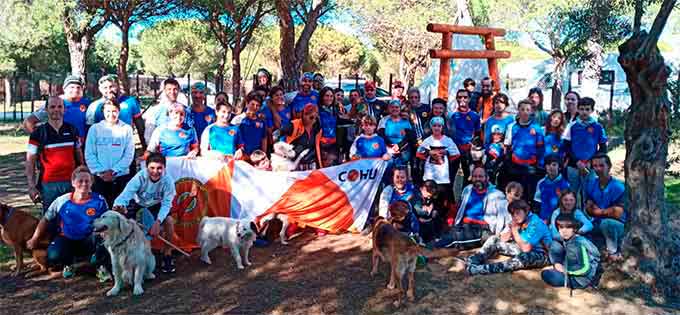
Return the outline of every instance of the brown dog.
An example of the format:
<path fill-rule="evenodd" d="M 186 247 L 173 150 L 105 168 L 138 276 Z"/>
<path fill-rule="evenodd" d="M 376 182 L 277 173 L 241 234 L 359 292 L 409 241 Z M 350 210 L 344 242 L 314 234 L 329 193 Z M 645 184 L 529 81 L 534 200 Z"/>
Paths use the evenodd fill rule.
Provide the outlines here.
<path fill-rule="evenodd" d="M 451 249 L 438 249 L 433 251 L 427 250 L 420 246 L 413 240 L 406 235 L 400 232 L 393 226 L 392 222 L 384 219 L 379 219 L 374 225 L 372 235 L 372 269 L 370 273 L 373 277 L 378 271 L 378 266 L 381 259 L 390 263 L 390 278 L 387 288 L 392 290 L 396 286 L 399 290 L 399 294 L 395 303 L 396 307 L 401 305 L 404 292 L 403 285 L 404 276 L 408 271 L 408 287 L 406 293 L 407 298 L 411 301 L 415 301 L 415 273 L 418 256 L 423 256 L 427 258 L 432 258 L 450 256 L 456 255 L 459 251 Z"/>
<path fill-rule="evenodd" d="M 23 211 L 17 210 L 5 204 L 0 204 L 0 225 L 2 241 L 9 246 L 14 248 L 16 263 L 16 269 L 13 276 L 18 276 L 23 268 L 23 254 L 25 249 L 27 249 L 27 242 L 32 236 L 38 224 L 39 220 Z M 47 248 L 49 244 L 48 237 L 45 235 L 39 244 L 37 249 L 33 249 L 32 254 L 35 263 L 38 265 L 40 274 L 47 271 Z"/>

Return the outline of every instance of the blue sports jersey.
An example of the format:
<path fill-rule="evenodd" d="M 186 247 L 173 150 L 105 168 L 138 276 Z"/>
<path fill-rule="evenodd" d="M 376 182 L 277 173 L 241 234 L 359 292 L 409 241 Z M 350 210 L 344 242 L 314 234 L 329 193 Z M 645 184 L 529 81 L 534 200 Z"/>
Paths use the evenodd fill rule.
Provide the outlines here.
<path fill-rule="evenodd" d="M 206 106 L 202 112 L 198 112 L 193 110 L 191 111 L 192 119 L 194 122 L 194 126 L 198 139 L 200 140 L 202 134 L 206 127 L 216 121 L 216 117 L 215 110 L 211 108 Z"/>
<path fill-rule="evenodd" d="M 541 203 L 541 208 L 539 214 L 540 219 L 545 220 L 550 219 L 552 213 L 558 206 L 560 196 L 562 192 L 569 188 L 569 184 L 568 180 L 560 175 L 558 175 L 553 181 L 547 176 L 542 179 L 538 182 L 534 198 L 534 200 Z"/>
<path fill-rule="evenodd" d="M 505 142 L 506 146 L 511 148 L 512 154 L 512 162 L 516 164 L 525 165 L 541 165 L 543 158 L 543 153 L 544 139 L 543 128 L 532 122 L 526 125 L 522 125 L 514 121 L 508 128 L 506 135 Z"/>
<path fill-rule="evenodd" d="M 353 145 L 353 149 L 355 150 L 355 154 L 361 158 L 378 158 L 383 156 L 387 151 L 385 143 L 383 138 L 374 133 L 371 137 L 361 134 L 355 141 Z"/>
<path fill-rule="evenodd" d="M 560 161 L 563 161 L 564 155 L 564 151 L 562 150 L 561 139 L 561 135 L 557 132 L 546 132 L 544 138 L 544 157 L 550 155 L 554 155 L 558 156 Z"/>
<path fill-rule="evenodd" d="M 335 143 L 336 139 L 337 118 L 333 113 L 323 108 L 320 108 L 319 113 L 319 120 L 322 132 L 322 141 L 325 143 Z"/>
<path fill-rule="evenodd" d="M 158 150 L 164 157 L 178 157 L 187 155 L 191 150 L 191 146 L 198 143 L 196 133 L 193 128 L 183 127 L 176 130 L 170 128 L 166 125 L 153 130 L 155 135 L 158 131 L 157 139 L 152 135 L 149 146 L 158 146 Z"/>
<path fill-rule="evenodd" d="M 63 119 L 65 123 L 66 122 L 76 127 L 79 133 L 79 138 L 85 138 L 87 129 L 86 126 L 86 113 L 90 100 L 84 97 L 76 102 L 71 102 L 67 100 L 63 100 L 65 108 Z"/>
<path fill-rule="evenodd" d="M 212 124 L 203 131 L 208 133 L 209 149 L 215 151 L 217 151 L 225 155 L 234 155 L 237 149 L 243 146 L 243 143 L 240 131 L 238 126 L 229 125 L 229 126 L 222 127 L 215 124 Z"/>
<path fill-rule="evenodd" d="M 293 99 L 289 105 L 289 108 L 293 111 L 294 116 L 302 112 L 304 108 L 307 104 L 312 104 L 316 106 L 318 102 L 319 96 L 318 92 L 314 90 L 311 90 L 310 94 L 304 95 L 298 91 Z"/>
<path fill-rule="evenodd" d="M 244 146 L 245 153 L 249 155 L 254 151 L 259 149 L 262 150 L 262 141 L 266 135 L 266 128 L 264 120 L 257 118 L 253 119 L 246 115 L 240 123 L 239 128 Z"/>
<path fill-rule="evenodd" d="M 57 198 L 50 206 L 45 215 L 46 220 L 52 220 L 57 219 L 64 237 L 73 240 L 81 240 L 91 235 L 93 228 L 92 224 L 96 219 L 109 209 L 104 198 L 99 194 L 92 192 L 89 200 L 83 203 L 77 203 L 72 200 L 72 193 L 65 194 Z"/>
<path fill-rule="evenodd" d="M 365 99 L 365 101 L 367 106 L 366 111 L 367 109 L 367 114 L 373 117 L 378 121 L 385 115 L 386 115 L 385 110 L 386 112 L 387 104 L 383 101 L 379 99 L 375 98 L 370 100 L 369 99 Z"/>
<path fill-rule="evenodd" d="M 119 120 L 127 124 L 132 126 L 134 119 L 141 116 L 141 109 L 137 101 L 134 97 L 124 95 L 117 98 L 120 108 Z M 87 112 L 87 124 L 92 125 L 105 119 L 103 109 L 104 98 L 101 98 L 89 105 Z"/>
<path fill-rule="evenodd" d="M 605 144 L 607 141 L 607 137 L 604 129 L 601 124 L 591 118 L 590 120 L 585 122 L 578 118 L 567 128 L 564 139 L 571 141 L 571 148 L 569 153 L 571 157 L 578 161 L 590 160 L 594 156 L 598 149 L 598 144 Z"/>
<path fill-rule="evenodd" d="M 469 198 L 466 204 L 464 211 L 464 217 L 480 221 L 484 221 L 484 211 L 483 207 L 484 203 L 484 199 L 486 196 L 487 191 L 478 192 L 477 189 L 472 188 Z"/>
<path fill-rule="evenodd" d="M 391 204 L 398 200 L 402 200 L 407 202 L 413 207 L 414 203 L 420 198 L 420 196 L 415 187 L 412 183 L 407 183 L 405 187 L 405 191 L 403 193 L 399 193 L 395 188 L 392 193 L 389 204 Z"/>
<path fill-rule="evenodd" d="M 170 120 L 168 113 L 168 104 L 164 102 L 158 105 L 158 111 L 154 112 L 154 116 L 150 117 L 150 120 L 154 121 L 154 126 L 158 127 L 166 125 Z M 188 127 L 193 127 L 194 123 L 192 115 L 188 114 L 185 117 L 184 125 Z M 185 113 L 190 113 L 191 109 L 188 106 L 184 105 Z"/>
<path fill-rule="evenodd" d="M 274 128 L 274 123 L 273 116 L 271 108 L 268 106 L 263 106 L 261 112 L 265 118 L 266 128 Z M 289 124 L 292 118 L 292 113 L 290 107 L 285 107 L 280 111 L 278 113 L 281 119 L 281 126 Z"/>
<path fill-rule="evenodd" d="M 491 137 L 492 133 L 492 130 L 497 129 L 505 135 L 507 128 L 510 124 L 514 122 L 515 118 L 512 114 L 503 118 L 497 118 L 494 116 L 490 116 L 487 120 L 484 127 L 484 144 L 487 145 L 492 141 Z"/>
<path fill-rule="evenodd" d="M 520 237 L 526 242 L 532 245 L 532 251 L 539 252 L 546 252 L 543 245 L 548 246 L 552 243 L 552 237 L 549 229 L 545 223 L 539 217 L 534 214 L 530 212 L 527 216 L 525 223 L 519 230 Z"/>
<path fill-rule="evenodd" d="M 386 143 L 393 144 L 398 144 L 404 140 L 407 134 L 407 130 L 412 128 L 409 121 L 400 117 L 396 122 L 391 117 L 387 117 L 383 119 L 384 124 L 378 128 L 384 128 L 384 134 L 386 138 Z"/>
<path fill-rule="evenodd" d="M 470 144 L 475 133 L 481 130 L 480 116 L 475 112 L 470 110 L 466 112 L 455 111 L 451 114 L 448 121 L 450 125 L 449 129 L 452 134 L 451 138 L 452 138 L 457 146 Z"/>
<path fill-rule="evenodd" d="M 500 143 L 492 143 L 488 145 L 486 151 L 486 155 L 492 159 L 497 160 L 502 160 L 504 157 L 504 148 L 503 144 L 499 142 Z"/>
<path fill-rule="evenodd" d="M 606 187 L 601 188 L 597 176 L 593 176 L 585 183 L 584 192 L 586 200 L 589 200 L 596 204 L 601 209 L 605 209 L 616 205 L 620 206 L 624 206 L 625 190 L 625 186 L 623 182 L 615 178 L 611 177 Z M 624 222 L 627 220 L 627 213 L 624 208 L 624 212 L 619 221 Z M 594 223 L 602 219 L 598 217 L 594 217 Z"/>

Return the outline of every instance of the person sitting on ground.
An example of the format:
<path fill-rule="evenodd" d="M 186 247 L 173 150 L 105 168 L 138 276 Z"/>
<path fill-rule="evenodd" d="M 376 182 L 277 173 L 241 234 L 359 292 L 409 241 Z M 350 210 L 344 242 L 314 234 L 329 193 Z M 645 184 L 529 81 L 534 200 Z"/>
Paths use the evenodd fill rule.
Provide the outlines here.
<path fill-rule="evenodd" d="M 389 205 L 393 204 L 395 201 L 400 200 L 407 202 L 413 207 L 416 202 L 420 199 L 418 192 L 413 184 L 408 180 L 407 169 L 401 166 L 393 168 L 392 184 L 384 188 L 380 196 L 378 207 L 378 216 L 388 219 L 390 218 Z"/>
<path fill-rule="evenodd" d="M 239 127 L 230 124 L 229 119 L 234 108 L 226 103 L 222 102 L 217 104 L 215 108 L 218 121 L 206 127 L 201 137 L 200 146 L 202 156 L 216 159 L 226 161 L 228 157 L 239 159 L 243 158 L 243 151 L 244 145 Z"/>
<path fill-rule="evenodd" d="M 114 199 L 118 196 L 132 176 L 131 169 L 133 170 L 135 147 L 132 127 L 119 119 L 120 108 L 115 99 L 105 99 L 103 106 L 105 120 L 94 124 L 89 130 L 85 148 L 85 158 L 87 166 L 94 175 L 94 191 L 104 196 L 108 204 L 113 204 Z"/>
<path fill-rule="evenodd" d="M 624 235 L 624 226 L 627 219 L 627 214 L 624 208 L 625 192 L 625 186 L 623 182 L 611 176 L 610 172 L 612 164 L 610 158 L 605 154 L 596 154 L 591 161 L 591 165 L 597 176 L 588 181 L 585 186 L 584 192 L 586 203 L 586 210 L 593 219 L 594 233 L 596 244 L 601 245 L 600 241 L 603 237 L 606 245 L 607 260 L 611 262 L 619 262 L 623 260 L 621 252 L 621 247 Z"/>
<path fill-rule="evenodd" d="M 500 236 L 495 235 L 486 240 L 483 246 L 478 252 L 467 259 L 466 271 L 470 275 L 478 275 L 509 272 L 522 269 L 539 268 L 546 266 L 549 262 L 545 246 L 549 246 L 552 240 L 549 230 L 543 221 L 531 212 L 529 204 L 523 200 L 518 200 L 510 203 L 507 208 L 512 216 L 511 232 Z M 486 261 L 498 254 L 512 257 L 502 262 L 492 263 Z"/>
<path fill-rule="evenodd" d="M 543 221 L 547 223 L 553 212 L 557 207 L 561 193 L 569 188 L 569 182 L 561 175 L 560 168 L 560 158 L 556 155 L 548 155 L 545 159 L 546 176 L 537 183 L 535 194 L 533 199 L 535 204 L 533 208 L 536 209 L 539 216 Z"/>
<path fill-rule="evenodd" d="M 170 213 L 172 203 L 176 193 L 174 181 L 165 173 L 166 161 L 165 157 L 159 153 L 151 153 L 146 160 L 146 169 L 139 172 L 130 180 L 123 191 L 114 201 L 113 210 L 120 212 L 130 218 L 134 218 L 145 227 L 145 232 L 154 237 L 160 234 L 167 240 L 172 240 L 174 233 L 174 220 Z M 163 250 L 164 255 L 161 267 L 162 273 L 175 273 L 175 265 L 171 255 L 172 247 L 165 246 Z"/>
<path fill-rule="evenodd" d="M 564 286 L 573 289 L 579 289 L 586 288 L 590 286 L 597 287 L 602 270 L 600 263 L 600 254 L 596 246 L 584 236 L 577 234 L 578 223 L 572 215 L 566 214 L 560 214 L 556 219 L 556 223 L 560 236 L 563 241 L 554 241 L 551 246 L 550 253 L 550 259 L 554 267 L 553 269 L 543 270 L 541 276 L 544 282 L 554 287 L 560 287 Z"/>
<path fill-rule="evenodd" d="M 436 238 L 438 238 L 442 229 L 443 222 L 442 218 L 446 215 L 446 203 L 443 203 L 440 197 L 439 197 L 442 192 L 440 188 L 434 180 L 425 180 L 420 188 L 420 193 L 421 199 L 416 202 L 414 208 L 414 212 L 419 222 L 420 228 L 420 235 L 424 242 L 429 242 Z"/>
<path fill-rule="evenodd" d="M 165 157 L 181 157 L 194 158 L 198 155 L 199 147 L 196 133 L 193 127 L 189 127 L 185 124 L 186 110 L 185 106 L 179 103 L 174 103 L 168 107 L 169 114 L 171 121 L 166 124 L 155 129 L 148 143 L 147 151 L 144 156 L 144 159 L 148 157 L 150 153 L 157 152 L 161 153 Z"/>
<path fill-rule="evenodd" d="M 429 121 L 432 131 L 432 135 L 426 138 L 418 148 L 416 155 L 417 159 L 424 160 L 424 167 L 423 180 L 434 180 L 440 188 L 445 198 L 448 198 L 448 202 L 454 202 L 453 197 L 453 185 L 456 174 L 453 170 L 453 163 L 461 156 L 456 145 L 452 139 L 443 134 L 444 124 L 444 119 L 440 117 L 435 117 Z"/>
<path fill-rule="evenodd" d="M 560 194 L 559 207 L 553 211 L 550 220 L 550 229 L 554 241 L 559 241 L 551 243 L 554 245 L 562 241 L 556 223 L 556 218 L 561 214 L 573 216 L 574 220 L 580 224 L 576 232 L 581 235 L 586 236 L 592 231 L 593 227 L 592 223 L 582 211 L 576 207 L 576 195 L 574 191 L 567 189 Z"/>
<path fill-rule="evenodd" d="M 481 167 L 476 167 L 472 173 L 472 183 L 464 188 L 461 195 L 460 205 L 456 214 L 453 228 L 439 240 L 432 245 L 435 247 L 454 247 L 472 248 L 480 246 L 489 235 L 498 235 L 507 231 L 510 221 L 510 217 L 503 203 L 505 199 L 503 192 L 497 190 L 494 185 L 489 184 L 487 175 L 485 169 Z"/>
<path fill-rule="evenodd" d="M 361 129 L 364 132 L 357 137 L 350 148 L 350 156 L 353 160 L 365 158 L 381 158 L 388 161 L 391 157 L 387 150 L 385 143 L 382 137 L 379 136 L 375 133 L 377 125 L 375 118 L 367 115 L 361 118 Z"/>
<path fill-rule="evenodd" d="M 47 252 L 47 258 L 48 266 L 52 269 L 63 266 L 62 274 L 64 278 L 74 277 L 75 271 L 74 264 L 77 257 L 85 257 L 90 258 L 94 253 L 94 259 L 89 260 L 99 266 L 98 275 L 106 276 L 107 272 L 104 266 L 110 265 L 109 255 L 105 247 L 101 246 L 102 240 L 93 233 L 93 222 L 109 209 L 104 198 L 100 195 L 91 191 L 93 180 L 92 175 L 85 165 L 81 165 L 74 170 L 71 176 L 71 182 L 74 192 L 64 194 L 54 200 L 39 223 L 32 237 L 27 243 L 27 247 L 31 249 L 35 247 L 48 227 L 49 221 L 55 221 L 61 228 L 61 233 L 54 238 L 49 245 Z"/>

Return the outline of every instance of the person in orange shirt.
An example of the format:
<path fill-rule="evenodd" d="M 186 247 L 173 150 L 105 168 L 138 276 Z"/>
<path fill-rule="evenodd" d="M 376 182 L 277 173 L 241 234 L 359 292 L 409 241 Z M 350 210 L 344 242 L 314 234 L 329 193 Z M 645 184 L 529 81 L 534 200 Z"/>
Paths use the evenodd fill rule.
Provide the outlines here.
<path fill-rule="evenodd" d="M 484 77 L 481 82 L 481 94 L 476 102 L 477 106 L 477 110 L 481 119 L 481 123 L 484 124 L 489 117 L 493 114 L 494 105 L 493 104 L 493 99 L 495 95 L 494 88 L 495 82 L 488 77 Z"/>

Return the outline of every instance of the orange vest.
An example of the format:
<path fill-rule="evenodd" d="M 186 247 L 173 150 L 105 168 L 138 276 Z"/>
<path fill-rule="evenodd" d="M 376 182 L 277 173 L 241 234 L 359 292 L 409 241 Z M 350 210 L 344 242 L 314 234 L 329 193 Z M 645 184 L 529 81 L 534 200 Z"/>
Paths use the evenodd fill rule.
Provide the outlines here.
<path fill-rule="evenodd" d="M 293 128 L 290 135 L 285 137 L 285 142 L 290 144 L 301 136 L 306 132 L 301 118 L 299 119 L 295 119 L 291 122 Z M 321 155 L 320 145 L 322 133 L 320 129 L 319 131 L 315 136 L 314 142 L 315 144 L 316 156 L 318 164 L 323 167 L 320 153 Z"/>

